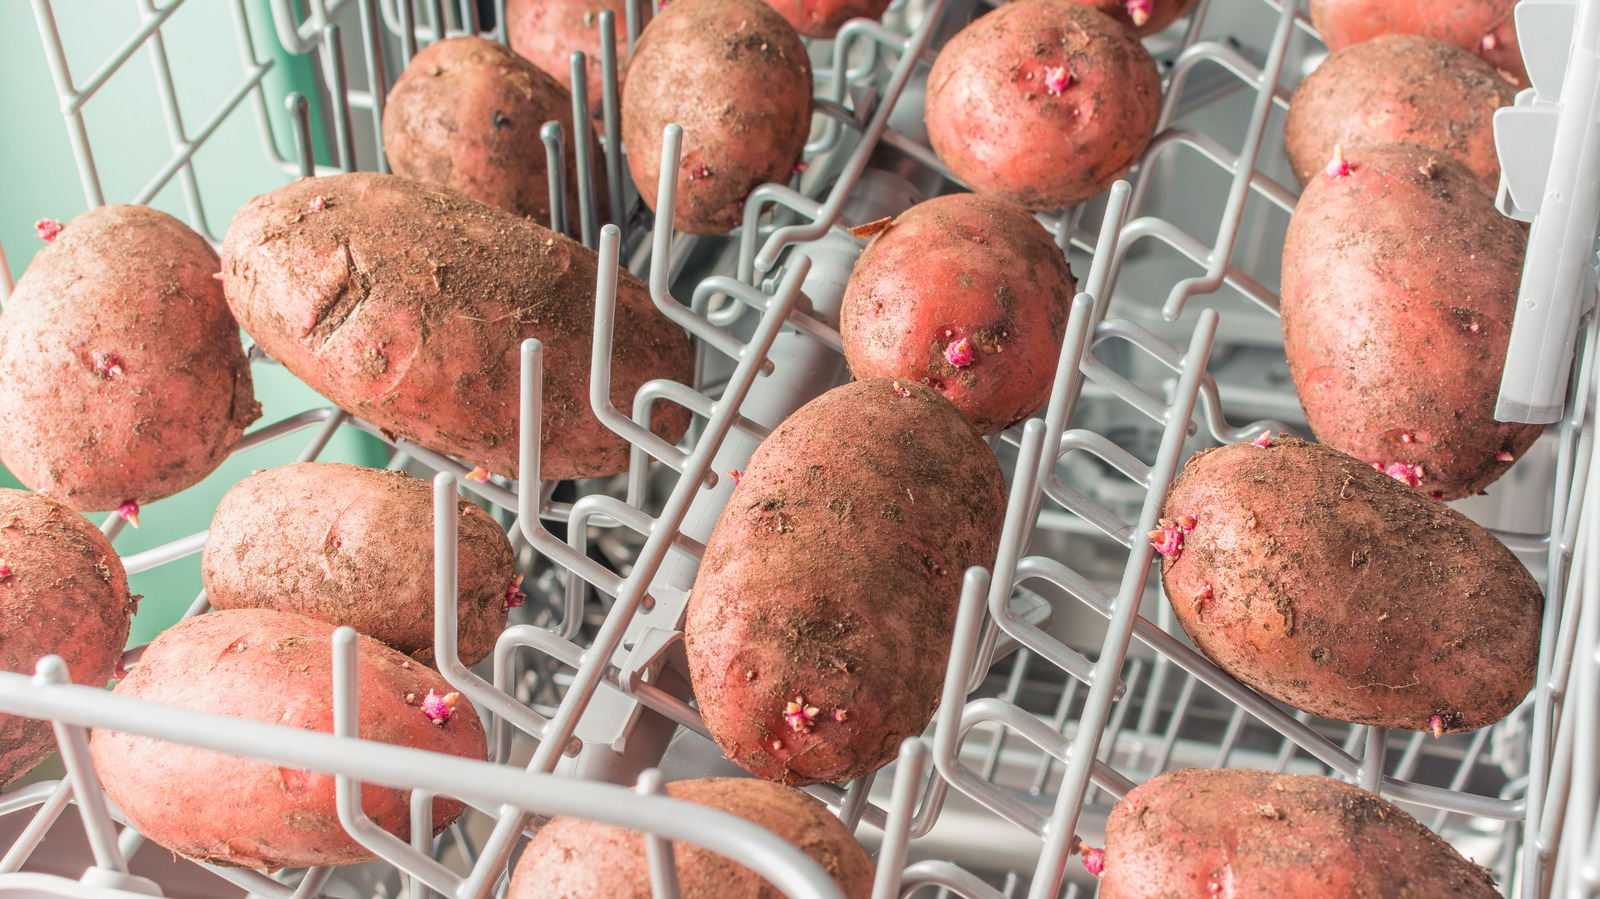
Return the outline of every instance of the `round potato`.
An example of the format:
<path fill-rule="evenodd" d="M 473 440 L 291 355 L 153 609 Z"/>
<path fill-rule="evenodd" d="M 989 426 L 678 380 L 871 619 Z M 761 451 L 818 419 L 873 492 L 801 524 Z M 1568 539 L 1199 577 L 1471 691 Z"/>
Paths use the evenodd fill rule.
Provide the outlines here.
<path fill-rule="evenodd" d="M 676 0 L 651 22 L 638 39 L 622 101 L 622 126 L 630 170 L 643 200 L 654 210 L 659 185 L 663 128 L 675 122 L 683 128 L 674 227 L 692 234 L 723 234 L 741 223 L 745 199 L 754 188 L 766 182 L 786 183 L 800 159 L 809 133 L 812 109 L 812 70 L 805 48 L 792 26 L 762 0 Z"/>
<path fill-rule="evenodd" d="M 844 22 L 856 18 L 880 19 L 893 0 L 767 0 L 802 36 L 818 39 L 833 39 Z"/>
<path fill-rule="evenodd" d="M 168 497 L 200 481 L 219 466 L 260 413 L 239 331 L 216 278 L 219 258 L 204 239 L 172 216 L 144 206 L 112 205 L 92 209 L 71 220 L 30 263 L 0 315 L 0 433 L 0 460 L 20 482 L 81 512 L 107 511 Z"/>
<path fill-rule="evenodd" d="M 1514 555 L 1489 532 L 1455 510 L 1332 448 L 1292 438 L 1268 438 L 1265 446 L 1242 442 L 1195 455 L 1172 485 L 1163 506 L 1164 525 L 1152 535 L 1162 553 L 1162 585 L 1182 627 L 1201 651 L 1240 681 L 1298 709 L 1337 720 L 1437 733 L 1483 728 L 1509 715 L 1530 691 L 1536 672 L 1543 600 L 1538 585 Z"/>
<path fill-rule="evenodd" d="M 337 463 L 301 463 L 261 471 L 235 485 L 222 497 L 208 532 L 202 562 L 202 576 L 211 605 L 217 609 L 268 608 L 300 614 L 338 626 L 346 625 L 426 664 L 434 665 L 433 498 L 431 485 L 404 473 Z M 464 665 L 473 666 L 489 655 L 505 625 L 509 604 L 520 602 L 511 544 L 502 528 L 476 504 L 458 500 L 458 653 Z"/>
<path fill-rule="evenodd" d="M 40 658 L 53 654 L 62 657 L 73 683 L 102 688 L 113 675 L 130 632 L 130 618 L 138 598 L 131 597 L 123 564 L 102 532 L 70 507 L 34 492 L 0 488 L 0 518 L 7 522 L 0 530 L 0 619 L 6 623 L 0 631 L 0 670 L 32 675 Z M 49 721 L 0 714 L 0 787 L 8 786 L 53 753 L 56 748 Z"/>
<path fill-rule="evenodd" d="M 1161 32 L 1189 12 L 1197 0 L 1078 0 L 1115 19 L 1141 37 L 1147 36 Z"/>
<path fill-rule="evenodd" d="M 929 74 L 925 114 L 931 146 L 954 175 L 974 192 L 1001 197 L 1033 211 L 1072 206 L 1104 191 L 1136 162 L 1155 133 L 1162 103 L 1160 77 L 1154 60 L 1131 32 L 1097 9 L 1068 0 L 1014 0 L 981 17 L 955 36 L 940 52 Z"/>
<path fill-rule="evenodd" d="M 1400 808 L 1357 787 L 1330 778 L 1255 771 L 1187 769 L 1160 774 L 1129 792 L 1113 809 L 1108 821 L 1100 899 L 1168 899 L 1172 897 L 1405 897 L 1409 899 L 1498 899 L 1492 874 L 1461 856 L 1453 847 Z"/>
<path fill-rule="evenodd" d="M 540 830 L 518 861 L 506 899 L 560 896 L 564 899 L 650 899 L 652 894 L 642 834 L 579 819 L 555 818 Z M 845 899 L 866 899 L 871 895 L 874 867 L 864 848 L 826 806 L 798 790 L 757 780 L 733 778 L 704 778 L 666 784 L 666 795 L 740 816 L 794 844 L 830 873 Z M 720 855 L 677 841 L 672 851 L 683 899 L 780 899 L 780 891 L 748 869 Z"/>
<path fill-rule="evenodd" d="M 619 89 L 625 82 L 629 61 L 627 35 L 626 0 L 505 0 L 507 42 L 516 53 L 556 79 L 568 91 L 572 91 L 571 54 L 575 51 L 585 52 L 587 90 L 591 114 L 598 115 L 603 107 L 603 75 L 601 65 L 600 13 L 610 11 L 615 15 L 614 48 L 617 60 Z M 641 15 L 649 15 L 651 3 L 640 2 Z"/>
<path fill-rule="evenodd" d="M 849 367 L 856 378 L 895 377 L 919 381 L 944 395 L 984 434 L 994 434 L 1038 411 L 1048 400 L 1076 282 L 1052 236 L 1025 210 L 1006 201 L 969 194 L 956 194 L 928 200 L 906 211 L 873 240 L 858 259 L 843 297 L 840 330 Z"/>
<path fill-rule="evenodd" d="M 384 151 L 394 174 L 450 187 L 471 197 L 548 225 L 550 221 L 548 166 L 540 131 L 547 121 L 558 121 L 563 129 L 566 194 L 569 218 L 578 219 L 579 199 L 571 94 L 562 84 L 500 43 L 470 36 L 437 41 L 417 54 L 389 92 L 383 119 Z M 582 125 L 590 130 L 588 170 L 595 180 L 597 209 L 606 207 L 605 168 L 599 140 L 587 120 Z"/>
<path fill-rule="evenodd" d="M 1504 74 L 1505 79 L 1519 89 L 1529 85 L 1513 19 L 1514 0 L 1310 0 L 1310 13 L 1313 23 L 1330 50 L 1335 51 L 1384 35 L 1397 34 L 1414 34 L 1432 37 L 1476 55 Z"/>
<path fill-rule="evenodd" d="M 265 870 L 367 861 L 375 857 L 349 836 L 337 819 L 334 777 L 98 728 L 91 734 L 91 755 L 105 789 L 134 826 L 149 839 L 179 855 L 217 865 Z M 124 696 L 191 710 L 327 733 L 333 732 L 331 626 L 299 615 L 260 609 L 217 611 L 188 619 L 165 631 L 145 649 L 138 666 L 113 691 Z M 487 755 L 485 734 L 471 703 L 456 696 L 440 674 L 367 637 L 357 639 L 361 738 L 480 760 Z M 361 805 L 374 823 L 405 841 L 410 838 L 409 792 L 364 784 Z M 465 808 L 457 801 L 440 797 L 432 804 L 435 833 L 449 826 Z"/>
<path fill-rule="evenodd" d="M 1303 186 L 1326 169 L 1339 146 L 1392 142 L 1413 143 L 1448 154 L 1496 187 L 1501 173 L 1492 129 L 1495 109 L 1513 104 L 1516 90 L 1485 61 L 1433 38 L 1416 35 L 1386 35 L 1336 51 L 1295 89 L 1285 123 L 1285 143 L 1295 176 Z"/>

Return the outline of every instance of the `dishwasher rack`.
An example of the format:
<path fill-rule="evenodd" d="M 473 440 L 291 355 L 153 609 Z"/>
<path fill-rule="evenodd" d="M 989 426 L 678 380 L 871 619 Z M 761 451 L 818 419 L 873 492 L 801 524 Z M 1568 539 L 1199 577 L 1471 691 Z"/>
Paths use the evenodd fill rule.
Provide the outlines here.
<path fill-rule="evenodd" d="M 1093 880 L 1068 862 L 1083 844 L 1096 845 L 1109 805 L 1139 781 L 1170 767 L 1242 765 L 1344 777 L 1404 805 L 1494 872 L 1514 895 L 1592 894 L 1600 855 L 1595 817 L 1600 582 L 1585 565 L 1600 552 L 1600 532 L 1591 527 L 1595 322 L 1587 319 L 1564 417 L 1507 477 L 1505 492 L 1468 510 L 1490 525 L 1533 516 L 1540 526 L 1495 529 L 1545 585 L 1547 604 L 1538 685 L 1524 706 L 1495 728 L 1441 739 L 1326 721 L 1290 711 L 1242 686 L 1190 647 L 1149 575 L 1154 552 L 1146 541 L 1168 484 L 1192 450 L 1297 428 L 1293 389 L 1251 380 L 1276 339 L 1273 230 L 1295 205 L 1272 131 L 1316 36 L 1293 0 L 1200 0 L 1186 25 L 1149 42 L 1164 64 L 1165 97 L 1158 132 L 1134 174 L 1101 200 L 1040 218 L 1084 276 L 1045 413 L 992 441 L 1012 483 L 1001 549 L 992 569 L 967 572 L 941 709 L 928 738 L 907 740 L 885 777 L 810 789 L 879 850 L 875 899 L 934 889 L 969 898 L 1082 896 Z M 455 658 L 454 615 L 436 616 L 439 670 L 485 714 L 493 759 L 482 764 L 356 740 L 349 634 L 336 636 L 336 735 L 319 735 L 166 710 L 65 683 L 59 664 L 46 661 L 34 677 L 0 673 L 0 710 L 54 719 L 68 778 L 0 794 L 0 815 L 32 815 L 0 860 L 0 895 L 108 897 L 150 893 L 157 886 L 126 871 L 144 841 L 102 797 L 83 748 L 84 727 L 103 725 L 337 775 L 343 824 L 381 858 L 369 893 L 482 897 L 503 887 L 506 865 L 536 815 L 575 814 L 709 847 L 762 871 L 789 896 L 835 895 L 800 853 L 724 816 L 658 796 L 661 773 L 714 767 L 717 753 L 689 699 L 680 665 L 682 612 L 706 538 L 751 450 L 788 413 L 843 379 L 837 306 L 861 242 L 846 227 L 897 214 L 953 179 L 925 144 L 918 99 L 937 44 L 983 8 L 965 0 L 900 0 L 881 23 L 856 19 L 832 42 L 812 42 L 819 112 L 803 175 L 756 190 L 732 241 L 674 236 L 672 181 L 663 181 L 654 219 L 618 190 L 601 229 L 580 132 L 573 135 L 583 199 L 572 217 L 554 164 L 552 223 L 600 250 L 591 398 L 600 420 L 633 444 L 629 473 L 566 503 L 537 475 L 542 347 L 523 344 L 520 479 L 475 483 L 460 462 L 397 440 L 334 408 L 314 408 L 247 433 L 239 451 L 311 432 L 299 458 L 316 459 L 338 429 L 358 429 L 392 445 L 398 466 L 434 477 L 437 607 L 454 609 L 456 491 L 499 511 L 527 568 L 530 547 L 548 575 L 478 673 Z M 154 66 L 173 155 L 129 201 L 146 202 L 176 180 L 192 226 L 211 239 L 193 155 L 230 115 L 254 115 L 267 163 L 287 176 L 385 167 L 380 140 L 383 92 L 421 41 L 480 30 L 476 4 L 423 3 L 421 26 L 410 1 L 346 0 L 271 1 L 273 34 L 286 51 L 316 58 L 336 166 L 314 164 L 310 102 L 291 96 L 295 154 L 278 152 L 245 0 L 228 0 L 244 74 L 222 104 L 190 131 L 179 111 L 160 30 L 185 1 L 136 0 L 141 26 L 81 84 L 71 77 L 50 0 L 32 0 L 88 203 L 105 203 L 83 107 L 142 48 Z M 655 305 L 696 339 L 696 384 L 649 383 L 631 411 L 610 407 L 608 381 L 617 267 L 646 272 Z M 78 806 L 93 854 L 81 880 L 19 873 L 69 803 Z M 354 869 L 266 873 L 210 868 L 240 889 L 267 898 L 348 895 Z M 414 845 L 390 838 L 359 816 L 360 782 L 414 789 Z M 427 816 L 435 793 L 462 798 L 488 833 L 447 832 L 465 864 L 444 865 Z M 603 144 L 610 183 L 623 185 L 614 58 L 602 59 Z M 999 868 L 941 833 L 980 820 L 1009 827 Z M 657 398 L 689 408 L 695 421 L 683 448 L 650 434 L 648 410 Z M 125 558 L 133 574 L 201 550 L 203 532 Z M 637 35 L 641 14 L 601 15 L 601 28 Z M 625 566 L 596 562 L 591 540 L 626 547 Z M 548 124 L 542 137 L 553 162 L 565 153 L 567 136 Z M 667 130 L 662 170 L 676 169 L 682 134 Z M 574 108 L 588 109 L 579 57 Z M 347 71 L 345 45 L 358 41 L 361 65 Z M 1209 179 L 1221 197 L 1191 202 Z M 102 526 L 114 540 L 125 522 L 113 515 Z M 187 614 L 209 609 L 201 593 Z"/>

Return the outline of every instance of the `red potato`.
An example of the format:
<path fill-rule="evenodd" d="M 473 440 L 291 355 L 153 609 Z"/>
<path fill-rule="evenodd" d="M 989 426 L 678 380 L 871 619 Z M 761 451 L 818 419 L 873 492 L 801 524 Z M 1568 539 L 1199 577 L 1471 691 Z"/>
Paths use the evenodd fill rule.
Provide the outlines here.
<path fill-rule="evenodd" d="M 1291 219 L 1284 244 L 1281 313 L 1288 364 L 1309 425 L 1319 440 L 1385 470 L 1439 499 L 1450 500 L 1478 493 L 1498 478 L 1535 442 L 1543 426 L 1497 422 L 1494 413 L 1522 271 L 1527 229 L 1497 212 L 1492 188 L 1448 155 L 1405 143 L 1346 148 L 1348 175 L 1318 175 L 1306 188 Z"/>
<path fill-rule="evenodd" d="M 927 79 L 926 122 L 932 148 L 960 181 L 977 193 L 999 197 L 1034 211 L 1069 207 L 1104 191 L 1136 162 L 1154 135 L 1162 102 L 1160 77 L 1154 60 L 1131 32 L 1098 10 L 1069 0 L 1014 0 L 981 17 L 955 36 L 940 52 Z"/>
<path fill-rule="evenodd" d="M 1313 23 L 1330 50 L 1335 51 L 1384 35 L 1413 34 L 1429 36 L 1479 56 L 1504 74 L 1507 81 L 1520 89 L 1529 85 L 1516 33 L 1513 12 L 1516 0 L 1311 0 L 1310 13 Z"/>
<path fill-rule="evenodd" d="M 1513 712 L 1530 690 L 1536 673 L 1543 601 L 1538 585 L 1516 557 L 1488 531 L 1456 511 L 1331 448 L 1297 439 L 1270 438 L 1267 446 L 1239 443 L 1195 455 L 1173 483 L 1163 505 L 1164 526 L 1152 535 L 1162 553 L 1161 582 L 1181 626 L 1204 655 L 1245 684 L 1305 712 L 1344 721 L 1438 733 L 1477 730 Z"/>
<path fill-rule="evenodd" d="M 442 187 L 395 176 L 358 173 L 298 181 L 256 198 L 237 210 L 222 247 L 227 303 L 262 348 L 315 391 L 389 433 L 503 476 L 517 477 L 520 343 L 534 336 L 544 343 L 541 478 L 554 480 L 615 474 L 627 469 L 630 445 L 595 418 L 589 400 L 595 288 L 599 264 L 597 253 L 543 226 Z M 655 309 L 643 281 L 619 271 L 611 388 L 613 406 L 631 414 L 634 396 L 643 383 L 658 378 L 689 382 L 693 357 L 685 333 Z M 687 410 L 663 403 L 651 420 L 654 433 L 675 443 L 688 427 Z"/>
<path fill-rule="evenodd" d="M 1197 0 L 1078 0 L 1113 18 L 1142 38 L 1164 30 L 1190 11 Z"/>
<path fill-rule="evenodd" d="M 677 229 L 700 235 L 724 234 L 742 222 L 745 199 L 754 188 L 766 182 L 787 183 L 808 138 L 812 112 L 812 70 L 805 48 L 792 26 L 762 0 L 676 0 L 648 25 L 638 40 L 622 100 L 622 126 L 631 174 L 643 200 L 654 210 L 659 186 L 663 129 L 674 122 L 683 128 L 674 224 Z"/>
<path fill-rule="evenodd" d="M 418 53 L 390 90 L 383 115 L 384 151 L 394 174 L 453 188 L 471 197 L 548 225 L 550 218 L 548 167 L 540 132 L 546 121 L 558 121 L 563 129 L 567 207 L 574 219 L 579 212 L 579 194 L 571 97 L 568 88 L 500 43 L 471 36 L 438 41 Z M 590 130 L 588 170 L 595 180 L 597 209 L 606 206 L 605 167 L 598 136 L 587 120 L 583 125 Z"/>
<path fill-rule="evenodd" d="M 853 18 L 880 19 L 893 0 L 766 0 L 776 10 L 803 36 L 816 39 L 831 39 L 835 37 L 840 27 Z"/>
<path fill-rule="evenodd" d="M 52 654 L 62 657 L 73 683 L 102 688 L 113 676 L 129 634 L 131 615 L 139 597 L 131 597 L 123 564 L 101 531 L 69 506 L 27 490 L 0 489 L 0 582 L 0 670 L 32 675 L 39 659 Z M 0 714 L 0 787 L 8 786 L 52 754 L 56 748 L 49 722 Z"/>
<path fill-rule="evenodd" d="M 0 315 L 0 432 L 0 460 L 25 485 L 83 512 L 108 511 L 124 506 L 135 515 L 140 504 L 167 497 L 199 482 L 222 463 L 260 412 L 239 331 L 215 278 L 219 260 L 205 239 L 171 216 L 144 206 L 111 205 L 89 210 L 70 221 L 30 263 Z"/>
<path fill-rule="evenodd" d="M 105 788 L 132 825 L 151 840 L 180 855 L 215 865 L 261 869 L 357 863 L 375 857 L 350 837 L 337 820 L 334 777 L 97 728 L 91 733 L 91 756 Z M 259 609 L 218 611 L 188 619 L 165 631 L 146 648 L 136 669 L 114 689 L 116 694 L 182 708 L 327 733 L 333 732 L 331 626 L 299 615 Z M 455 696 L 440 674 L 367 637 L 357 639 L 361 738 L 480 760 L 487 756 L 485 734 L 471 703 Z M 410 837 L 409 792 L 364 784 L 361 806 L 377 825 L 404 840 Z M 465 808 L 457 801 L 439 797 L 432 806 L 435 834 L 449 826 Z M 221 784 L 227 801 L 218 801 Z"/>
<path fill-rule="evenodd" d="M 1100 899 L 1157 899 L 1222 896 L 1232 899 L 1274 899 L 1296 897 L 1402 897 L 1406 899 L 1498 899 L 1492 873 L 1462 857 L 1448 843 L 1404 811 L 1373 794 L 1331 778 L 1271 773 L 1264 771 L 1187 769 L 1160 774 L 1129 792 L 1114 808 L 1108 821 Z"/>
<path fill-rule="evenodd" d="M 570 92 L 573 88 L 570 58 L 575 50 L 585 54 L 587 88 L 591 113 L 598 116 L 603 106 L 603 76 L 601 66 L 600 13 L 610 11 L 615 15 L 614 48 L 617 60 L 619 89 L 625 82 L 629 61 L 627 38 L 626 0 L 505 0 L 506 37 L 512 50 L 555 79 Z M 640 14 L 648 17 L 651 3 L 639 2 Z"/>
<path fill-rule="evenodd" d="M 651 891 L 643 834 L 579 819 L 557 818 L 541 828 L 518 861 L 506 899 L 557 897 L 561 899 L 651 899 Z M 845 899 L 866 899 L 871 893 L 875 869 L 865 850 L 838 818 L 820 802 L 795 789 L 751 779 L 705 778 L 667 784 L 666 795 L 737 815 L 791 842 L 829 872 Z M 784 894 L 752 871 L 717 854 L 677 841 L 672 851 L 683 899 L 780 899 Z"/>
<path fill-rule="evenodd" d="M 783 422 L 753 453 L 708 542 L 686 613 L 685 642 L 694 692 L 707 727 L 729 758 L 760 778 L 798 785 L 853 780 L 892 761 L 903 738 L 922 733 L 937 707 L 964 572 L 969 565 L 992 564 L 1003 520 L 1006 488 L 994 455 L 954 405 L 918 382 L 875 379 L 838 387 L 807 404 Z"/>
<path fill-rule="evenodd" d="M 1285 122 L 1285 143 L 1295 175 L 1303 187 L 1326 168 L 1339 146 L 1392 142 L 1413 143 L 1448 154 L 1497 188 L 1500 171 L 1493 130 L 1493 111 L 1514 102 L 1515 89 L 1488 64 L 1471 54 L 1430 37 L 1415 35 L 1386 35 L 1336 51 L 1296 88 Z"/>
<path fill-rule="evenodd" d="M 894 377 L 920 381 L 949 398 L 982 434 L 994 434 L 1036 413 L 1048 399 L 1076 283 L 1054 238 L 1026 211 L 1006 201 L 957 193 L 921 203 L 899 216 L 860 256 L 844 293 L 841 315 L 841 334 L 849 367 L 856 378 Z"/>
<path fill-rule="evenodd" d="M 207 535 L 201 574 L 213 608 L 268 608 L 304 615 L 337 626 L 346 625 L 426 664 L 434 665 L 433 498 L 431 484 L 403 473 L 336 463 L 299 463 L 258 472 L 231 487 L 220 502 Z M 458 654 L 469 668 L 488 656 L 505 625 L 509 603 L 521 601 L 511 544 L 503 529 L 476 504 L 458 500 Z"/>

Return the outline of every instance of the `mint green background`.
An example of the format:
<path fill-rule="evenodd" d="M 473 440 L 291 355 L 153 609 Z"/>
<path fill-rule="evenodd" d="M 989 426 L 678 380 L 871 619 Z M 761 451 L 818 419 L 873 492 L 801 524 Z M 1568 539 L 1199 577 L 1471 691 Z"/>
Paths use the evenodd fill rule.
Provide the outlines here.
<path fill-rule="evenodd" d="M 14 277 L 20 278 L 41 243 L 33 235 L 32 223 L 42 216 L 66 221 L 88 208 L 32 9 L 21 0 L 0 0 L 0 242 Z M 128 202 L 172 154 L 148 44 L 140 48 L 83 108 L 90 142 L 106 203 Z M 229 1 L 189 0 L 161 29 L 183 123 L 189 134 L 197 132 L 244 78 Z M 269 164 L 257 126 L 253 98 L 247 97 L 195 156 L 194 165 L 211 237 L 220 238 L 235 208 L 248 199 L 286 183 L 289 178 Z M 292 462 L 315 431 L 307 430 L 234 457 L 196 487 L 144 507 L 140 530 L 126 529 L 115 544 L 124 557 L 205 528 L 224 490 L 253 470 Z M 56 0 L 52 5 L 74 82 L 82 86 L 139 26 L 136 10 L 127 0 Z M 200 591 L 199 554 L 130 578 L 132 591 L 144 594 L 130 641 L 142 644 L 176 620 Z M 275 61 L 263 84 L 281 153 L 292 153 L 282 100 L 291 89 L 316 97 L 308 60 L 289 56 L 278 47 L 265 0 L 246 0 L 257 59 Z M 265 410 L 256 427 L 327 403 L 277 365 L 255 366 L 255 391 Z M 346 428 L 320 458 L 381 466 L 387 457 L 381 442 Z M 192 224 L 176 177 L 150 203 Z M 0 483 L 20 485 L 0 469 Z M 319 161 L 327 162 L 319 134 Z"/>

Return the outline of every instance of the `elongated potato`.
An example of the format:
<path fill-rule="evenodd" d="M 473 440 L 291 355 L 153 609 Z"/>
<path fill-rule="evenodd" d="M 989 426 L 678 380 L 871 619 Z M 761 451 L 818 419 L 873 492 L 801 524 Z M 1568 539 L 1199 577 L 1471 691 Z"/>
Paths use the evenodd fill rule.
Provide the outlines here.
<path fill-rule="evenodd" d="M 993 434 L 1036 413 L 1048 401 L 1076 283 L 1062 253 L 1049 234 L 1026 210 L 1002 200 L 956 193 L 916 205 L 897 218 L 859 257 L 843 297 L 840 328 L 846 358 L 856 378 L 895 377 L 921 381 L 950 399 L 982 434 Z"/>
<path fill-rule="evenodd" d="M 674 227 L 692 234 L 723 234 L 741 223 L 745 199 L 754 188 L 765 182 L 787 183 L 808 139 L 812 109 L 812 71 L 806 51 L 793 27 L 762 0 L 675 0 L 645 28 L 636 45 L 622 102 L 622 126 L 630 170 L 643 200 L 654 210 L 659 186 L 663 129 L 674 122 L 684 129 L 678 172 Z"/>
<path fill-rule="evenodd" d="M 1392 897 L 1411 899 L 1496 899 L 1499 895 L 1490 872 L 1462 857 L 1445 841 L 1400 808 L 1357 787 L 1329 778 L 1254 771 L 1187 769 L 1160 774 L 1131 791 L 1114 807 L 1107 825 L 1100 899 L 1168 899 L 1174 897 Z"/>
<path fill-rule="evenodd" d="M 1078 0 L 1115 19 L 1141 37 L 1147 36 L 1161 32 L 1185 15 L 1194 6 L 1195 0 Z"/>
<path fill-rule="evenodd" d="M 346 625 L 420 661 L 434 665 L 433 500 L 431 484 L 403 473 L 336 463 L 302 463 L 260 471 L 232 487 L 220 501 L 207 536 L 201 574 L 213 608 L 268 608 L 305 615 L 337 626 Z M 464 499 L 458 501 L 458 654 L 469 668 L 488 656 L 505 625 L 509 602 L 519 602 L 513 552 L 505 531 L 478 506 Z"/>
<path fill-rule="evenodd" d="M 851 19 L 857 18 L 880 19 L 892 0 L 767 0 L 800 34 L 808 38 L 833 39 L 841 26 Z"/>
<path fill-rule="evenodd" d="M 98 728 L 91 733 L 91 755 L 106 790 L 140 833 L 175 853 L 212 864 L 261 869 L 355 863 L 375 857 L 346 833 L 336 817 L 334 777 Z M 260 609 L 217 611 L 180 622 L 149 644 L 132 674 L 117 685 L 116 694 L 182 708 L 327 733 L 333 732 L 331 626 L 299 615 Z M 366 637 L 358 639 L 361 738 L 480 760 L 487 754 L 484 730 L 470 702 L 456 697 L 440 674 Z M 409 793 L 368 784 L 362 790 L 362 807 L 377 825 L 403 839 L 410 839 Z M 440 798 L 432 804 L 435 833 L 449 826 L 465 808 L 458 801 Z"/>
<path fill-rule="evenodd" d="M 29 264 L 0 318 L 0 460 L 25 485 L 83 512 L 106 511 L 168 497 L 200 481 L 225 459 L 260 412 L 238 329 L 215 278 L 219 260 L 205 240 L 176 219 L 146 206 L 111 205 L 90 210 L 71 220 Z"/>
<path fill-rule="evenodd" d="M 558 121 L 563 128 L 567 210 L 575 222 L 579 213 L 579 186 L 571 93 L 561 83 L 501 43 L 472 36 L 437 41 L 417 54 L 389 92 L 383 115 L 384 151 L 394 174 L 451 187 L 473 198 L 548 225 L 550 221 L 549 174 L 541 130 L 546 121 Z M 582 125 L 590 130 L 588 170 L 596 182 L 596 210 L 606 207 L 605 168 L 598 137 L 588 120 Z"/>
<path fill-rule="evenodd" d="M 239 208 L 221 250 L 227 300 L 244 327 L 274 359 L 331 401 L 392 434 L 507 477 L 516 477 L 520 342 L 534 336 L 544 342 L 542 479 L 563 479 L 614 474 L 626 469 L 630 445 L 603 426 L 591 411 L 589 396 L 597 254 L 538 224 L 444 188 L 395 176 L 359 173 L 296 181 Z M 619 276 L 610 394 L 615 407 L 628 413 L 639 386 L 652 379 L 690 380 L 693 360 L 685 333 L 654 309 L 644 283 L 622 270 Z M 658 404 L 651 428 L 671 442 L 686 430 L 689 413 L 674 405 Z"/>
<path fill-rule="evenodd" d="M 99 529 L 70 507 L 44 496 L 22 490 L 0 489 L 0 609 L 0 619 L 7 623 L 0 631 L 0 670 L 32 675 L 39 659 L 49 655 L 61 656 L 74 683 L 102 688 L 113 675 L 129 634 L 131 614 L 139 597 L 131 597 L 122 561 Z M 0 714 L 0 788 L 9 785 L 46 759 L 56 748 L 49 722 Z"/>
<path fill-rule="evenodd" d="M 837 387 L 793 413 L 756 449 L 710 538 L 686 613 L 685 638 L 692 683 L 705 723 L 729 758 L 760 778 L 799 785 L 850 780 L 880 768 L 894 757 L 903 738 L 922 733 L 938 703 L 963 574 L 970 565 L 992 564 L 1003 520 L 1006 488 L 994 455 L 950 401 L 916 382 L 875 379 Z"/>
<path fill-rule="evenodd" d="M 1287 361 L 1308 422 L 1319 440 L 1393 474 L 1434 497 L 1449 500 L 1477 493 L 1501 476 L 1535 441 L 1543 426 L 1497 422 L 1494 415 L 1522 270 L 1526 236 L 1525 226 L 1499 215 L 1491 188 L 1445 153 L 1404 143 L 1347 148 L 1348 175 L 1316 177 L 1307 187 L 1291 219 L 1284 246 L 1281 312 Z"/>
<path fill-rule="evenodd" d="M 1242 442 L 1195 455 L 1173 484 L 1162 508 L 1169 525 L 1152 535 L 1163 553 L 1162 584 L 1181 625 L 1204 655 L 1245 683 L 1298 709 L 1337 720 L 1438 733 L 1474 730 L 1495 723 L 1513 710 L 1529 692 L 1535 677 L 1543 599 L 1537 584 L 1515 556 L 1490 533 L 1447 505 L 1433 501 L 1364 463 L 1325 446 L 1291 438 L 1272 438 L 1265 447 Z"/>
<path fill-rule="evenodd" d="M 518 861 L 507 898 L 560 897 L 564 899 L 652 899 L 643 834 L 579 819 L 557 817 L 540 830 Z M 871 893 L 874 869 L 865 849 L 826 806 L 797 789 L 745 778 L 704 778 L 667 784 L 666 795 L 738 815 L 794 844 L 831 874 L 845 899 L 866 899 Z M 672 848 L 683 899 L 780 899 L 777 888 L 746 868 L 722 856 L 678 841 Z"/>
<path fill-rule="evenodd" d="M 575 51 L 585 52 L 586 80 L 591 114 L 599 114 L 603 105 L 603 76 L 601 66 L 600 13 L 610 10 L 615 16 L 614 49 L 617 59 L 619 88 L 626 83 L 629 55 L 626 7 L 624 0 L 506 0 L 505 7 L 507 42 L 516 53 L 556 79 L 568 91 L 572 91 L 571 54 Z M 640 14 L 648 16 L 651 4 L 640 4 Z"/>

